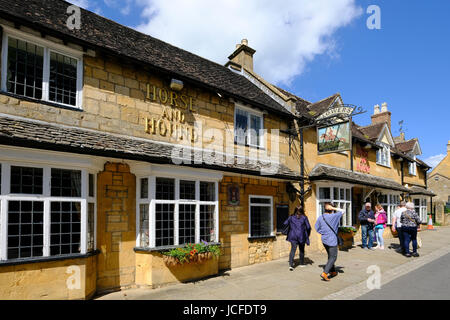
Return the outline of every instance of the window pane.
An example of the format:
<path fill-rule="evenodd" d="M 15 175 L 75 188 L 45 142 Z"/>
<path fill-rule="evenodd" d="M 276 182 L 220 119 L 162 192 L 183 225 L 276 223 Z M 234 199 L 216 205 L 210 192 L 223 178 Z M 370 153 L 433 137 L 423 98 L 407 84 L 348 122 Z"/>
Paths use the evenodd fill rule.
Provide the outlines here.
<path fill-rule="evenodd" d="M 88 227 L 87 234 L 88 238 L 87 245 L 87 251 L 91 251 L 95 249 L 95 243 L 94 245 L 95 239 L 95 204 L 93 203 L 88 203 L 88 223 L 87 221 Z"/>
<path fill-rule="evenodd" d="M 141 180 L 140 178 L 141 186 L 140 193 L 140 197 L 141 199 L 145 199 L 148 198 L 148 178 L 142 178 Z"/>
<path fill-rule="evenodd" d="M 139 206 L 140 212 L 140 246 L 143 247 L 148 247 L 149 245 L 149 205 L 147 204 L 142 204 Z"/>
<path fill-rule="evenodd" d="M 215 235 L 215 227 L 214 214 L 215 206 L 213 205 L 200 205 L 200 241 L 213 242 L 216 240 Z"/>
<path fill-rule="evenodd" d="M 51 202 L 51 209 L 50 213 L 51 219 L 50 250 L 50 255 L 59 255 L 79 253 L 81 252 L 81 202 Z"/>
<path fill-rule="evenodd" d="M 260 130 L 262 129 L 261 126 L 261 117 L 251 114 L 250 117 L 250 144 L 253 145 L 260 146 L 261 140 L 260 134 L 261 134 Z"/>
<path fill-rule="evenodd" d="M 11 179 L 10 181 L 11 193 L 26 194 L 42 194 L 43 182 L 43 169 L 41 168 L 19 167 L 15 166 L 11 166 Z"/>
<path fill-rule="evenodd" d="M 195 181 L 190 181 L 180 180 L 180 199 L 187 200 L 195 200 Z"/>
<path fill-rule="evenodd" d="M 42 99 L 43 56 L 43 48 L 24 41 L 9 37 L 8 44 L 7 91 L 9 92 L 20 95 L 38 99 Z"/>
<path fill-rule="evenodd" d="M 174 179 L 162 178 L 156 178 L 156 199 L 163 200 L 174 200 L 175 198 L 174 188 L 175 186 L 175 181 Z"/>
<path fill-rule="evenodd" d="M 236 109 L 236 113 L 235 134 L 235 141 L 240 144 L 245 144 L 247 143 L 246 139 L 248 126 L 248 114 L 247 112 L 240 109 Z"/>
<path fill-rule="evenodd" d="M 39 256 L 43 256 L 43 202 L 39 201 L 9 201 L 8 206 L 8 248 L 7 259 L 27 258 Z"/>
<path fill-rule="evenodd" d="M 260 198 L 258 198 L 254 197 L 250 198 L 250 203 L 253 204 L 269 204 L 270 206 L 271 202 L 271 199 L 269 198 Z"/>
<path fill-rule="evenodd" d="M 174 244 L 174 204 L 155 204 L 155 240 L 156 246 L 165 246 Z"/>
<path fill-rule="evenodd" d="M 76 104 L 77 80 L 77 60 L 51 51 L 50 58 L 50 68 L 49 91 L 49 100 L 55 102 L 67 104 L 75 106 Z"/>
<path fill-rule="evenodd" d="M 89 174 L 89 179 L 88 192 L 88 196 L 90 197 L 94 197 L 95 192 L 94 191 L 94 187 L 95 183 L 94 180 L 95 182 L 94 176 L 93 174 Z"/>
<path fill-rule="evenodd" d="M 66 197 L 81 197 L 81 171 L 72 170 L 56 169 L 51 169 L 51 196 Z"/>
<path fill-rule="evenodd" d="M 319 199 L 329 199 L 331 198 L 330 189 L 331 188 L 319 188 Z"/>
<path fill-rule="evenodd" d="M 251 206 L 251 217 L 250 215 L 251 223 L 251 236 L 267 236 L 271 235 L 271 208 L 264 206 Z"/>
<path fill-rule="evenodd" d="M 200 200 L 203 201 L 215 201 L 215 182 L 200 182 Z"/>
<path fill-rule="evenodd" d="M 178 224 L 179 230 L 179 244 L 195 243 L 195 212 L 196 204 L 179 204 L 179 220 Z"/>

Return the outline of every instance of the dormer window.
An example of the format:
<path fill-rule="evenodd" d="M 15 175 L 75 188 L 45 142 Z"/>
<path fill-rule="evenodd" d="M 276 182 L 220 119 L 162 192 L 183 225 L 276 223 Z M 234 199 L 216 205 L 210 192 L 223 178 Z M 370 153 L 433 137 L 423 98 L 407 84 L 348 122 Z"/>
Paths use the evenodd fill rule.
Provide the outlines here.
<path fill-rule="evenodd" d="M 382 165 L 388 167 L 390 167 L 390 148 L 388 145 L 384 144 L 383 143 L 382 148 L 379 149 L 376 154 L 377 158 L 377 164 Z"/>
<path fill-rule="evenodd" d="M 409 162 L 408 165 L 409 170 L 409 174 L 415 176 L 417 172 L 417 165 L 415 161 L 414 162 Z M 415 156 L 414 159 L 415 160 Z"/>
<path fill-rule="evenodd" d="M 1 87 L 3 92 L 19 96 L 58 104 L 69 107 L 81 108 L 82 94 L 82 55 L 75 50 L 40 38 L 34 37 L 16 30 L 4 27 L 3 43 L 2 48 L 2 80 Z"/>
<path fill-rule="evenodd" d="M 263 147 L 263 135 L 263 114 L 253 110 L 246 108 L 236 106 L 235 109 L 235 143 L 242 145 L 246 145 L 256 147 Z"/>

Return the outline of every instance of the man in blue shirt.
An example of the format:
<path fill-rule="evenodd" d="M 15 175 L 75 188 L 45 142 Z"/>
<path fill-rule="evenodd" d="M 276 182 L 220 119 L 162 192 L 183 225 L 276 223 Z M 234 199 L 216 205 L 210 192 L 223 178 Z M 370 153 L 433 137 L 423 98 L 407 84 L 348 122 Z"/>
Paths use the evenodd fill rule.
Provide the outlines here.
<path fill-rule="evenodd" d="M 362 248 L 365 249 L 373 250 L 374 226 L 375 218 L 374 213 L 371 209 L 371 203 L 367 202 L 364 209 L 360 211 L 359 215 L 359 219 L 361 227 L 362 241 Z M 369 236 L 369 240 L 367 244 L 367 241 L 367 233 Z"/>
<path fill-rule="evenodd" d="M 322 236 L 322 242 L 327 252 L 328 256 L 328 260 L 325 266 L 321 275 L 322 279 L 326 281 L 330 281 L 329 277 L 333 277 L 337 275 L 335 267 L 335 263 L 337 259 L 338 251 L 338 241 L 337 236 L 339 224 L 344 211 L 343 209 L 333 207 L 330 203 L 325 203 L 325 213 L 318 218 L 316 222 L 315 227 L 316 231 Z"/>

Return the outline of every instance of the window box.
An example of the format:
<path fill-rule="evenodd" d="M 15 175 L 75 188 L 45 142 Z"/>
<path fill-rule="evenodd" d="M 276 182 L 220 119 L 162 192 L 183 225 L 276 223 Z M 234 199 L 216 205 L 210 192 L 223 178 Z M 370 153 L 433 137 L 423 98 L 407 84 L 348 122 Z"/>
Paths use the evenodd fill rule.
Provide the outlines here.
<path fill-rule="evenodd" d="M 172 266 L 181 265 L 187 263 L 201 263 L 205 261 L 214 257 L 218 258 L 220 255 L 220 245 L 210 245 L 206 243 L 201 243 L 199 244 L 189 244 L 185 246 L 180 248 L 175 248 L 167 251 L 163 251 L 159 252 L 163 255 L 163 260 L 167 266 Z"/>

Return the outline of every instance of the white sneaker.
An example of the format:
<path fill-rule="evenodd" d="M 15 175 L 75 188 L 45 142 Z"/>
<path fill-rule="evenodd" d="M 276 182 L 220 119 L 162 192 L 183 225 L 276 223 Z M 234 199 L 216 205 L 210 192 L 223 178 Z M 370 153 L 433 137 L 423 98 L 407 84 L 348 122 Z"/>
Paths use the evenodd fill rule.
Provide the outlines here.
<path fill-rule="evenodd" d="M 295 269 L 293 267 L 289 267 L 289 270 L 292 271 Z"/>

